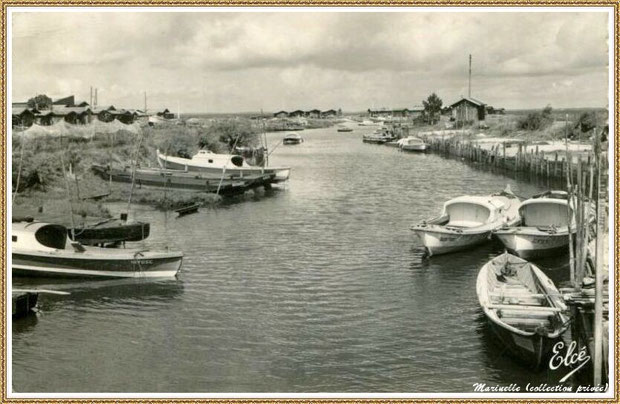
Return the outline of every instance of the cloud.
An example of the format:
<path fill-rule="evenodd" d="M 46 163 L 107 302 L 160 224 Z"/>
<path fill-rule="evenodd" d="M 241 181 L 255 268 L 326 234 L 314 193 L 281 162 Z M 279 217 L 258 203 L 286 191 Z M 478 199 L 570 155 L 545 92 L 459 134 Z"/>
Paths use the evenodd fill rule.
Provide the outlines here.
<path fill-rule="evenodd" d="M 408 12 L 237 12 L 177 13 L 171 12 L 15 13 L 13 17 L 13 91 L 16 98 L 30 97 L 35 92 L 46 92 L 60 96 L 70 92 L 86 94 L 90 85 L 98 86 L 109 99 L 106 103 L 141 102 L 144 90 L 153 95 L 153 102 L 166 103 L 166 99 L 181 99 L 191 107 L 227 111 L 250 108 L 260 103 L 265 109 L 294 108 L 325 103 L 330 107 L 364 109 L 374 103 L 406 105 L 415 105 L 431 91 L 443 91 L 446 98 L 455 98 L 467 88 L 468 55 L 472 53 L 474 86 L 479 94 L 509 107 L 541 102 L 547 96 L 550 103 L 574 106 L 586 99 L 599 105 L 606 103 L 607 73 L 607 14 L 591 12 L 522 12 L 500 13 Z M 575 101 L 573 94 L 590 94 Z M 529 88 L 538 94 L 525 93 Z M 508 89 L 506 82 L 517 87 Z M 601 93 L 593 97 L 593 89 Z"/>

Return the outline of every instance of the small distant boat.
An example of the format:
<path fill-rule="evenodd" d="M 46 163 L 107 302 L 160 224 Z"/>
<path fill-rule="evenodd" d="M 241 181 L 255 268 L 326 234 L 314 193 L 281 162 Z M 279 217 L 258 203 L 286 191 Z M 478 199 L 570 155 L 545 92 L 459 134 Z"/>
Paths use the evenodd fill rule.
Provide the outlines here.
<path fill-rule="evenodd" d="M 201 150 L 190 159 L 170 156 L 161 153 L 157 150 L 158 163 L 162 168 L 195 172 L 200 172 L 221 175 L 234 175 L 238 176 L 255 175 L 266 175 L 275 174 L 272 182 L 280 182 L 285 181 L 289 178 L 290 172 L 290 167 L 258 167 L 249 165 L 242 156 L 226 154 L 217 154 L 207 150 Z"/>
<path fill-rule="evenodd" d="M 15 276 L 70 277 L 122 278 L 133 277 L 173 277 L 179 272 L 184 254 L 180 252 L 159 252 L 140 249 L 114 249 L 86 246 L 78 242 L 71 242 L 67 236 L 67 230 L 63 225 L 35 222 L 19 222 L 12 224 L 11 236 L 12 240 L 12 271 Z"/>
<path fill-rule="evenodd" d="M 379 144 L 383 144 L 388 142 L 394 139 L 394 136 L 390 134 L 385 130 L 379 129 L 370 134 L 363 135 L 363 142 L 368 143 Z"/>
<path fill-rule="evenodd" d="M 362 126 L 372 126 L 376 124 L 369 120 L 364 120 L 357 125 Z"/>
<path fill-rule="evenodd" d="M 189 214 L 198 212 L 198 210 L 200 206 L 201 205 L 197 203 L 195 204 L 191 204 L 174 210 L 175 212 L 179 214 L 179 216 L 183 216 Z"/>
<path fill-rule="evenodd" d="M 344 126 L 340 126 L 337 128 L 337 132 L 352 132 L 353 130 L 352 128 Z"/>
<path fill-rule="evenodd" d="M 443 210 L 440 216 L 413 226 L 411 228 L 420 239 L 429 256 L 443 254 L 462 250 L 486 242 L 490 237 L 493 231 L 498 229 L 504 225 L 516 225 L 520 220 L 518 213 L 519 200 L 508 187 L 503 192 L 486 196 L 461 196 L 448 201 L 444 205 Z"/>
<path fill-rule="evenodd" d="M 421 139 L 414 137 L 410 137 L 399 140 L 400 147 L 402 151 L 422 152 L 427 149 L 427 144 Z"/>
<path fill-rule="evenodd" d="M 538 267 L 518 257 L 505 253 L 486 263 L 478 273 L 476 288 L 479 301 L 490 326 L 500 342 L 518 359 L 522 360 L 537 369 L 550 352 L 553 346 L 568 328 L 568 317 L 562 313 L 567 309 L 563 301 L 562 296 L 553 283 Z"/>
<path fill-rule="evenodd" d="M 304 141 L 302 137 L 299 134 L 295 133 L 289 133 L 284 137 L 283 142 L 284 145 L 294 145 L 302 143 Z"/>
<path fill-rule="evenodd" d="M 85 245 L 93 245 L 116 244 L 128 241 L 140 241 L 146 239 L 150 233 L 150 224 L 145 222 L 112 218 L 92 224 L 68 230 L 68 237 Z"/>
<path fill-rule="evenodd" d="M 217 193 L 224 196 L 241 194 L 250 189 L 262 186 L 268 188 L 275 177 L 275 173 L 265 174 L 258 173 L 242 175 L 228 172 L 218 174 L 206 172 L 190 172 L 183 170 L 155 169 L 136 169 L 132 176 L 132 170 L 127 167 L 121 169 L 98 165 L 93 165 L 92 170 L 104 179 L 112 178 L 112 181 L 131 183 L 133 178 L 135 183 L 138 187 L 147 186 L 201 191 L 209 193 Z"/>
<path fill-rule="evenodd" d="M 508 251 L 525 259 L 533 259 L 560 254 L 568 250 L 569 244 L 569 214 L 571 218 L 571 233 L 576 233 L 576 223 L 572 207 L 568 200 L 568 194 L 563 191 L 549 191 L 531 198 L 520 204 L 519 211 L 522 220 L 518 226 L 498 228 L 494 233 Z"/>

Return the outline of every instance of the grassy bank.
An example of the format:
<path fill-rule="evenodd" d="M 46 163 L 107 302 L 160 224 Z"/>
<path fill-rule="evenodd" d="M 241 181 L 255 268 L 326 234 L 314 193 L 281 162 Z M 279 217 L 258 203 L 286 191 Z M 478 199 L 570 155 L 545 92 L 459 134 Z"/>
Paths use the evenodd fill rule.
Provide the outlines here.
<path fill-rule="evenodd" d="M 156 149 L 171 155 L 190 157 L 201 148 L 207 148 L 215 152 L 227 153 L 235 146 L 256 146 L 260 144 L 259 132 L 248 119 L 225 119 L 213 122 L 203 127 L 194 127 L 171 125 L 144 128 L 141 134 L 120 131 L 114 134 L 96 134 L 90 139 L 74 137 L 37 137 L 26 139 L 14 135 L 12 145 L 12 177 L 14 190 L 19 186 L 13 205 L 14 215 L 31 215 L 44 220 L 54 220 L 66 224 L 70 205 L 77 219 L 86 220 L 92 217 L 110 217 L 104 202 L 115 202 L 128 201 L 131 190 L 131 184 L 111 183 L 93 174 L 90 167 L 94 164 L 120 166 L 131 166 L 133 160 L 141 167 L 156 166 Z M 148 204 L 160 209 L 173 209 L 189 203 L 197 203 L 214 207 L 222 198 L 213 194 L 177 190 L 165 192 L 161 189 L 135 187 L 132 194 L 132 203 Z M 109 194 L 98 201 L 88 199 L 103 194 Z"/>

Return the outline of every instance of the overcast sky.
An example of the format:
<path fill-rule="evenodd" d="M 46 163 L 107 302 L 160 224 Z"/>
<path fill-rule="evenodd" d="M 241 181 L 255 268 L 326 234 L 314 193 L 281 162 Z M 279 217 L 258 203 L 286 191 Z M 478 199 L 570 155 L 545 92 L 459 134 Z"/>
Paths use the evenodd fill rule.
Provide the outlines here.
<path fill-rule="evenodd" d="M 78 99 L 89 101 L 90 86 L 98 87 L 99 105 L 142 109 L 147 91 L 149 110 L 165 107 L 183 112 L 227 112 L 341 108 L 346 111 L 419 105 L 432 92 L 436 92 L 447 105 L 468 92 L 468 54 L 473 54 L 472 96 L 494 106 L 510 108 L 569 107 L 607 107 L 608 79 L 607 13 L 544 13 L 344 12 L 108 13 L 22 13 L 12 14 L 12 101 L 24 101 L 40 92 L 55 98 L 75 94 Z"/>

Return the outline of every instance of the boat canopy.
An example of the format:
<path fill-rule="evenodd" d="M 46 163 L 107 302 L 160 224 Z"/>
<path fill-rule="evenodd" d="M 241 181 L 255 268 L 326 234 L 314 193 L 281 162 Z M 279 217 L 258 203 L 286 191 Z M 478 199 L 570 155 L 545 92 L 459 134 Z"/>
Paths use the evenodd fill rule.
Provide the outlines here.
<path fill-rule="evenodd" d="M 443 214 L 449 216 L 449 221 L 447 225 L 451 226 L 466 227 L 472 227 L 479 226 L 492 221 L 496 220 L 498 211 L 504 207 L 504 203 L 500 200 L 487 197 L 475 196 L 463 196 L 450 200 L 444 204 L 444 210 Z"/>
<path fill-rule="evenodd" d="M 12 223 L 12 243 L 22 249 L 41 249 L 41 247 L 51 249 L 65 249 L 67 241 L 67 229 L 61 225 L 36 222 L 28 223 L 22 222 Z"/>
<path fill-rule="evenodd" d="M 168 162 L 183 165 L 197 165 L 191 163 L 198 163 L 198 165 L 207 167 L 211 166 L 221 168 L 226 167 L 230 167 L 230 163 L 237 167 L 249 167 L 244 158 L 240 155 L 220 154 L 216 154 L 209 150 L 200 150 L 190 159 L 168 156 L 160 153 L 158 149 L 158 158 L 164 162 Z"/>
<path fill-rule="evenodd" d="M 561 227 L 568 226 L 568 219 L 569 209 L 567 200 L 559 199 L 553 199 L 541 198 L 539 199 L 530 199 L 522 203 L 519 209 L 519 213 L 522 219 L 522 226 L 531 227 L 541 227 L 550 226 Z"/>

